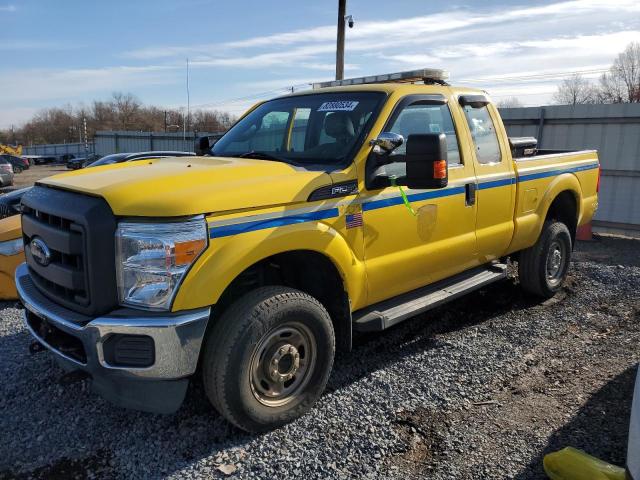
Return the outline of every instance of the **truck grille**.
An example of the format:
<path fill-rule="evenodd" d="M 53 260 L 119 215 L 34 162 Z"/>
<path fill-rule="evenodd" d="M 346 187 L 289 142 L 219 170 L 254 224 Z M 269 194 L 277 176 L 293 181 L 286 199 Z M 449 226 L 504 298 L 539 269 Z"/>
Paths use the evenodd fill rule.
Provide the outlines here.
<path fill-rule="evenodd" d="M 84 257 L 84 238 L 82 226 L 68 219 L 37 210 L 33 210 L 27 207 L 23 212 L 22 222 L 25 245 L 25 254 L 33 281 L 40 290 L 48 292 L 55 296 L 83 306 L 88 306 L 90 302 Z M 32 256 L 29 246 L 30 241 L 36 237 L 42 239 L 49 248 L 51 257 L 48 266 L 41 266 Z"/>
<path fill-rule="evenodd" d="M 114 248 L 115 218 L 108 205 L 103 199 L 44 187 L 36 186 L 23 196 L 22 224 L 26 259 L 34 285 L 46 296 L 69 309 L 88 315 L 98 315 L 113 309 L 117 303 L 116 293 Z M 33 255 L 30 244 L 36 238 L 41 249 L 46 247 L 46 261 Z"/>

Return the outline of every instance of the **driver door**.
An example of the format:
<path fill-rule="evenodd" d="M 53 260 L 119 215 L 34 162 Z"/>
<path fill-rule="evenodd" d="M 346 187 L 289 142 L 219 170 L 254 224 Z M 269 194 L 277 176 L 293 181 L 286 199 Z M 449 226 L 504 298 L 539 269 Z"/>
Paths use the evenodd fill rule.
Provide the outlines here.
<path fill-rule="evenodd" d="M 399 188 L 391 185 L 388 172 L 401 176 L 406 172 L 404 161 L 406 145 L 402 145 L 390 154 L 371 154 L 367 161 L 366 174 L 366 192 L 363 199 L 364 245 L 369 294 L 367 303 L 372 304 L 415 289 L 463 271 L 478 264 L 475 227 L 476 217 L 475 190 L 475 175 L 470 153 L 461 151 L 451 113 L 443 97 L 428 95 L 413 95 L 404 98 L 399 102 L 383 131 L 401 134 L 406 140 L 411 133 L 445 133 L 447 138 L 449 186 L 442 189 L 416 190 L 403 187 L 415 215 L 404 203 Z"/>

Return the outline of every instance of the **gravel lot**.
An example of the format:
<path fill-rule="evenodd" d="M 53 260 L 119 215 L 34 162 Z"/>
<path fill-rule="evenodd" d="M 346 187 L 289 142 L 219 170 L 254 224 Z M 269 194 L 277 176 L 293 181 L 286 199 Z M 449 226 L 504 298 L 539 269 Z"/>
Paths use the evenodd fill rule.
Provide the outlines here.
<path fill-rule="evenodd" d="M 0 304 L 0 412 L 0 478 L 273 478 L 277 475 L 312 478 L 511 478 L 526 479 L 543 478 L 541 463 L 543 454 L 570 444 L 616 464 L 624 463 L 629 410 L 640 344 L 640 241 L 602 237 L 595 242 L 579 245 L 567 287 L 552 300 L 542 303 L 523 296 L 518 287 L 505 281 L 383 333 L 357 336 L 353 353 L 338 356 L 327 392 L 310 414 L 279 430 L 263 435 L 248 435 L 228 425 L 207 405 L 200 384 L 192 385 L 185 405 L 174 416 L 159 416 L 118 409 L 89 393 L 84 382 L 62 387 L 57 382 L 62 373 L 47 352 L 31 356 L 27 350 L 30 339 L 20 320 L 21 311 L 16 304 Z"/>

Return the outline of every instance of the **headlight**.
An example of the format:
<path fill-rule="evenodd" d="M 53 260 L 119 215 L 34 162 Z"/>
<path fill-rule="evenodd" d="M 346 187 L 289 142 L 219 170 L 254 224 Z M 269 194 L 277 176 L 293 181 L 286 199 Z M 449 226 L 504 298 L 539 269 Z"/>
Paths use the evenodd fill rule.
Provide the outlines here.
<path fill-rule="evenodd" d="M 0 242 L 0 255 L 11 256 L 19 253 L 24 251 L 23 238 L 11 240 Z"/>
<path fill-rule="evenodd" d="M 168 310 L 182 278 L 201 252 L 206 248 L 208 241 L 206 221 L 201 217 L 186 221 L 161 223 L 121 222 L 116 232 L 116 264 L 119 299 L 121 304 L 160 310 Z"/>

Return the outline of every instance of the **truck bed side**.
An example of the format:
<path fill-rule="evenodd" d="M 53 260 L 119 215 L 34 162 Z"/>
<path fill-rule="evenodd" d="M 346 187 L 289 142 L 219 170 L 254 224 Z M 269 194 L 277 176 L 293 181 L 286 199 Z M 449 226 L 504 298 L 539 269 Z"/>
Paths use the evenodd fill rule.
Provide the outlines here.
<path fill-rule="evenodd" d="M 596 151 L 592 150 L 570 152 L 553 153 L 514 159 L 517 189 L 515 212 L 514 217 L 515 230 L 508 254 L 531 246 L 536 242 L 548 213 L 552 208 L 552 215 L 562 215 L 569 219 L 573 225 L 568 225 L 574 236 L 576 227 L 590 222 L 597 208 L 597 190 L 599 174 L 599 163 Z"/>

